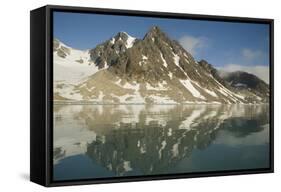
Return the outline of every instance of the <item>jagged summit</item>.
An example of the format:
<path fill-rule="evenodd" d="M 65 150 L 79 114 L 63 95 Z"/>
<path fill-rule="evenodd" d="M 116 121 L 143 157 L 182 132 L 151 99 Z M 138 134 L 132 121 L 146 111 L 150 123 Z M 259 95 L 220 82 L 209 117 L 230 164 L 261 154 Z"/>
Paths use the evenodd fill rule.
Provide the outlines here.
<path fill-rule="evenodd" d="M 125 44 L 126 48 L 129 48 L 133 46 L 134 42 L 136 39 L 136 38 L 131 36 L 127 33 L 122 31 L 123 32 L 118 32 L 114 37 L 113 39 L 112 37 L 112 41 L 113 45 L 116 41 L 120 41 L 124 42 L 124 46 Z"/>
<path fill-rule="evenodd" d="M 120 38 L 125 38 L 129 36 L 130 36 L 127 32 L 121 31 L 117 33 L 115 37 L 115 38 L 122 37 Z"/>
<path fill-rule="evenodd" d="M 159 28 L 161 27 L 156 26 L 152 26 L 154 27 L 151 27 L 148 31 L 145 36 L 152 36 L 156 37 L 158 35 L 162 35 L 165 33 Z"/>
<path fill-rule="evenodd" d="M 168 40 L 168 36 L 159 28 L 161 27 L 155 26 L 151 27 L 150 29 L 145 35 L 143 39 L 146 40 L 148 39 L 154 41 L 156 39 L 161 39 L 165 41 L 166 40 Z"/>

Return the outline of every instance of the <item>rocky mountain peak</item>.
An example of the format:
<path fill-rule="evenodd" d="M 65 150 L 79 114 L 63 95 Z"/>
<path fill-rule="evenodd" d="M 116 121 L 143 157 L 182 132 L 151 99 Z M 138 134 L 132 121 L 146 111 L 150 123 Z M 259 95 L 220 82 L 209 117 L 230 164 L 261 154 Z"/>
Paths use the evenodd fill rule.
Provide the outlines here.
<path fill-rule="evenodd" d="M 121 31 L 122 32 L 119 32 L 114 36 L 115 40 L 121 40 L 126 41 L 128 39 L 129 35 L 125 32 Z"/>
<path fill-rule="evenodd" d="M 136 40 L 136 38 L 129 35 L 128 33 L 122 31 L 120 32 L 119 32 L 112 38 L 110 42 L 113 44 L 117 44 L 116 43 L 120 46 L 121 45 L 125 46 L 125 48 L 131 48 L 134 44 Z"/>
<path fill-rule="evenodd" d="M 166 40 L 167 39 L 167 35 L 157 26 L 152 26 L 154 27 L 151 27 L 149 31 L 146 34 L 144 38 L 144 40 L 147 39 L 153 39 L 151 40 L 160 39 Z"/>
<path fill-rule="evenodd" d="M 161 27 L 156 26 L 152 26 L 154 27 L 151 27 L 148 33 L 155 34 L 161 34 L 165 32 L 161 32 L 163 31 L 159 28 Z"/>

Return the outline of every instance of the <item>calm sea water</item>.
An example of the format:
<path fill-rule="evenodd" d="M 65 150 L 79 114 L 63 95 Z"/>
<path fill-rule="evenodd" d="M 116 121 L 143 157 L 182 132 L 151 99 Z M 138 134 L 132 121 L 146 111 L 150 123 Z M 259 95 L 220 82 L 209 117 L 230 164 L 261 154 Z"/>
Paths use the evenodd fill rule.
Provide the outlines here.
<path fill-rule="evenodd" d="M 269 167 L 269 105 L 154 105 L 150 106 L 140 105 L 54 105 L 54 142 L 53 157 L 54 169 L 53 173 L 54 180 L 65 180 L 112 177 L 125 176 L 165 174 L 229 170 L 263 168 Z"/>

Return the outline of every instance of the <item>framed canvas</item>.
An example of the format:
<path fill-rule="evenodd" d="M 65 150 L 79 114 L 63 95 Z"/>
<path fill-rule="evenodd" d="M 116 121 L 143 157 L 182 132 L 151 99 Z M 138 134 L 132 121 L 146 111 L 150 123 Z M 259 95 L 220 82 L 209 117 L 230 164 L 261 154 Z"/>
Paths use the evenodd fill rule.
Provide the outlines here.
<path fill-rule="evenodd" d="M 31 116 L 30 175 L 31 181 L 46 186 L 53 186 L 100 183 L 181 178 L 260 173 L 273 173 L 273 19 L 248 18 L 156 12 L 57 6 L 49 5 L 31 11 Z"/>

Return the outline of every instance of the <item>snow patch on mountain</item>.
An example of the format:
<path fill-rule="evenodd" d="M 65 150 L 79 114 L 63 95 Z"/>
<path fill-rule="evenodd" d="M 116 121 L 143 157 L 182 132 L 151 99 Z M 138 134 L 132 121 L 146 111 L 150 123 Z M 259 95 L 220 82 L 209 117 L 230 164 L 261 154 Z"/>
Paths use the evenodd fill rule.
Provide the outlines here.
<path fill-rule="evenodd" d="M 88 50 L 82 51 L 74 49 L 73 49 L 69 47 L 68 48 L 71 52 L 64 57 L 66 58 L 60 57 L 55 51 L 54 54 L 54 82 L 59 81 L 65 83 L 75 84 L 78 83 L 83 80 L 87 77 L 99 71 L 99 68 L 91 61 L 89 52 Z"/>
<path fill-rule="evenodd" d="M 189 92 L 195 97 L 205 100 L 205 97 L 202 95 L 201 94 L 192 84 L 193 83 L 189 80 L 191 79 L 187 79 L 185 80 L 180 80 L 180 81 Z"/>
<path fill-rule="evenodd" d="M 217 94 L 213 91 L 206 89 L 203 90 L 206 92 L 210 95 L 214 97 L 218 97 Z"/>
<path fill-rule="evenodd" d="M 142 55 L 142 59 L 143 60 L 139 61 L 139 66 L 141 66 L 147 62 L 148 58 L 144 55 Z"/>
<path fill-rule="evenodd" d="M 135 83 L 135 82 L 131 84 L 131 83 L 126 82 L 124 85 L 119 85 L 126 89 L 140 90 L 139 89 L 139 84 Z"/>
<path fill-rule="evenodd" d="M 146 57 L 148 56 L 143 55 L 142 54 L 142 59 L 145 60 L 149 59 Z"/>
<path fill-rule="evenodd" d="M 126 47 L 127 48 L 131 48 L 133 46 L 136 39 L 136 38 L 131 36 L 127 33 L 125 32 L 121 32 L 123 33 L 127 36 Z"/>
<path fill-rule="evenodd" d="M 177 104 L 177 102 L 170 98 L 165 96 L 155 95 L 150 95 L 148 98 L 152 100 L 154 104 Z"/>
<path fill-rule="evenodd" d="M 61 96 L 65 98 L 71 98 L 73 100 L 77 100 L 79 101 L 83 99 L 82 95 L 81 94 L 74 91 L 74 86 L 72 85 L 66 84 L 62 84 L 64 85 L 58 85 L 54 87 L 55 92 L 56 92 Z"/>
<path fill-rule="evenodd" d="M 113 44 L 115 43 L 115 38 L 111 38 L 110 43 Z"/>
<path fill-rule="evenodd" d="M 172 52 L 174 56 L 174 58 L 173 56 L 174 62 L 176 65 L 177 66 L 181 69 L 180 64 L 179 66 L 180 57 L 176 54 L 175 54 Z"/>
<path fill-rule="evenodd" d="M 171 80 L 173 77 L 173 73 L 169 72 L 168 75 L 170 78 Z"/>
<path fill-rule="evenodd" d="M 163 64 L 167 69 L 168 65 L 165 59 L 164 58 L 162 53 L 160 51 L 160 56 L 163 62 Z"/>
<path fill-rule="evenodd" d="M 144 98 L 140 95 L 139 91 L 135 91 L 134 94 L 129 95 L 131 94 L 115 97 L 118 98 L 120 103 L 133 104 L 145 104 L 145 102 Z"/>

